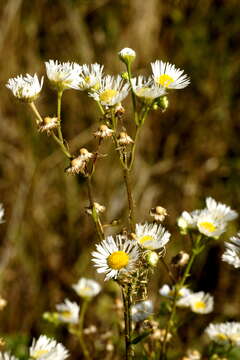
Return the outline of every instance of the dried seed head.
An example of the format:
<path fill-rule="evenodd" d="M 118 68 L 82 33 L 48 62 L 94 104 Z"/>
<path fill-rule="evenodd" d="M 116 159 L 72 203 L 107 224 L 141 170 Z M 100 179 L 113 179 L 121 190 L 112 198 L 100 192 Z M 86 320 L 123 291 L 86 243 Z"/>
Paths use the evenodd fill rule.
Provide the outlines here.
<path fill-rule="evenodd" d="M 96 132 L 94 132 L 94 136 L 103 139 L 103 138 L 112 136 L 112 135 L 114 131 L 110 129 L 107 125 L 103 124 L 102 125 L 101 124 Z"/>
<path fill-rule="evenodd" d="M 189 259 L 189 254 L 183 251 L 180 251 L 177 255 L 172 258 L 171 264 L 176 267 L 183 267 L 188 263 Z"/>
<path fill-rule="evenodd" d="M 57 117 L 45 117 L 43 121 L 44 122 L 39 125 L 39 130 L 40 132 L 44 132 L 46 131 L 48 132 L 58 127 L 59 127 L 59 122 Z"/>
<path fill-rule="evenodd" d="M 119 118 L 120 120 L 121 118 L 125 112 L 125 111 L 124 107 L 120 104 L 118 104 L 115 108 L 115 116 Z"/>
<path fill-rule="evenodd" d="M 87 161 L 88 160 L 94 156 L 93 153 L 89 152 L 86 148 L 81 148 L 79 152 L 80 152 L 80 157 L 83 161 Z"/>
<path fill-rule="evenodd" d="M 97 332 L 97 329 L 95 325 L 90 325 L 89 327 L 84 329 L 83 332 L 85 335 L 89 335 L 94 334 Z"/>
<path fill-rule="evenodd" d="M 134 142 L 129 135 L 125 132 L 120 132 L 118 139 L 118 141 L 119 145 L 124 146 L 125 146 L 129 144 L 134 143 Z"/>
<path fill-rule="evenodd" d="M 166 329 L 155 329 L 152 334 L 151 336 L 154 340 L 158 340 L 162 342 L 164 341 L 166 332 Z M 166 340 L 168 343 L 171 340 L 172 336 L 172 334 L 168 332 Z"/>
<path fill-rule="evenodd" d="M 152 208 L 149 213 L 150 213 L 150 214 L 154 219 L 155 220 L 160 222 L 164 221 L 165 217 L 169 214 L 167 214 L 167 210 L 164 208 L 160 206 L 155 206 L 157 207 Z"/>
<path fill-rule="evenodd" d="M 78 157 L 71 160 L 71 164 L 66 170 L 67 173 L 70 174 L 74 175 L 77 174 L 82 173 L 84 172 L 85 162 L 81 157 L 81 156 Z"/>

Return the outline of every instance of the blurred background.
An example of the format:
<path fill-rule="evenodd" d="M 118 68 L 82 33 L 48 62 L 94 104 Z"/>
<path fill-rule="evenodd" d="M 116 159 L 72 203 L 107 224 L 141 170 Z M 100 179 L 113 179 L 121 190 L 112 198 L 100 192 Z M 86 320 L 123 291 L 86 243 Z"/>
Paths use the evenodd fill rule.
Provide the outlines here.
<path fill-rule="evenodd" d="M 81 64 L 97 62 L 105 65 L 105 73 L 115 74 L 125 70 L 116 53 L 124 47 L 131 47 L 138 53 L 133 67 L 136 74 L 151 74 L 150 62 L 159 59 L 173 63 L 191 76 L 191 85 L 185 89 L 169 93 L 169 109 L 165 113 L 155 112 L 151 114 L 141 135 L 137 151 L 137 159 L 132 176 L 138 221 L 150 221 L 149 210 L 152 206 L 161 205 L 170 213 L 165 225 L 172 233 L 172 240 L 168 247 L 167 259 L 171 258 L 179 249 L 189 250 L 177 231 L 176 220 L 182 211 L 203 207 L 205 197 L 211 196 L 240 212 L 239 172 L 240 168 L 239 115 L 239 61 L 240 57 L 239 0 L 164 1 L 156 0 L 0 0 L 0 98 L 0 200 L 5 208 L 5 222 L 0 228 L 0 294 L 8 301 L 8 305 L 0 314 L 0 330 L 2 336 L 7 337 L 10 345 L 19 349 L 18 343 L 28 342 L 29 336 L 37 336 L 42 332 L 53 334 L 74 352 L 79 346 L 69 340 L 64 330 L 55 330 L 42 319 L 42 312 L 51 310 L 66 297 L 77 300 L 70 286 L 82 276 L 95 278 L 104 285 L 104 293 L 94 301 L 87 322 L 96 324 L 104 332 L 111 326 L 108 311 L 117 295 L 115 285 L 103 282 L 103 277 L 97 275 L 91 263 L 90 253 L 97 241 L 91 221 L 84 212 L 84 207 L 88 205 L 85 181 L 66 175 L 63 170 L 69 165 L 50 138 L 37 132 L 29 107 L 16 101 L 5 85 L 9 78 L 22 73 L 45 75 L 44 61 L 51 59 L 62 61 L 75 61 Z M 184 329 L 183 342 L 200 334 L 207 324 L 214 319 L 223 320 L 240 320 L 239 290 L 240 286 L 238 272 L 221 260 L 223 241 L 213 242 L 209 250 L 195 266 L 192 282 L 194 290 L 210 291 L 215 296 L 215 312 L 209 316 L 197 317 Z M 63 131 L 72 152 L 76 153 L 81 146 L 94 151 L 95 144 L 92 133 L 98 127 L 99 115 L 94 102 L 81 92 L 68 90 L 63 95 Z M 96 201 L 108 207 L 103 219 L 107 223 L 119 217 L 125 225 L 127 200 L 116 155 L 112 154 L 100 162 L 94 177 L 94 193 Z M 45 76 L 44 88 L 37 104 L 42 116 L 56 115 L 56 94 L 51 90 Z M 164 268 L 160 266 L 153 279 L 151 295 L 157 310 L 160 303 L 159 286 L 168 280 Z M 127 110 L 125 119 L 130 135 L 133 127 L 132 119 Z M 237 220 L 225 235 L 225 239 L 238 231 Z M 102 151 L 110 152 L 111 144 L 105 144 Z M 125 101 L 126 109 L 131 105 Z"/>

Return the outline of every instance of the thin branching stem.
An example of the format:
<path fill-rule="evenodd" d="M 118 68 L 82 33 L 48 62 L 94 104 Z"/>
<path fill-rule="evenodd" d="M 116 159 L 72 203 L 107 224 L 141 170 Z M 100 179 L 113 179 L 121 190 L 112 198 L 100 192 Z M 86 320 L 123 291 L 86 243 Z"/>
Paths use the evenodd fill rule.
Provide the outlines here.
<path fill-rule="evenodd" d="M 79 342 L 85 359 L 89 360 L 91 359 L 87 348 L 85 342 L 83 338 L 83 334 L 84 318 L 88 304 L 87 300 L 84 300 L 82 304 L 80 313 L 79 322 Z"/>
<path fill-rule="evenodd" d="M 58 127 L 58 136 L 61 142 L 64 143 L 61 127 L 61 103 L 63 91 L 58 91 L 57 96 L 57 114 L 59 126 Z"/>

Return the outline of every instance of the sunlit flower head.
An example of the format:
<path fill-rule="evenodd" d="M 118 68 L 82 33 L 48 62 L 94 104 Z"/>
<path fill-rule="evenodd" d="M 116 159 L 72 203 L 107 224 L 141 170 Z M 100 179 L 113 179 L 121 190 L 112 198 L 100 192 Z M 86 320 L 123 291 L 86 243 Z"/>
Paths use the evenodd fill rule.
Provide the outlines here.
<path fill-rule="evenodd" d="M 240 233 L 237 233 L 238 237 L 232 237 L 230 238 L 230 242 L 225 242 L 226 249 L 222 256 L 222 260 L 228 263 L 236 268 L 240 268 Z"/>
<path fill-rule="evenodd" d="M 143 321 L 153 314 L 153 304 L 151 300 L 144 300 L 146 301 L 142 301 L 132 306 L 131 310 L 132 316 L 132 320 L 135 322 Z"/>
<path fill-rule="evenodd" d="M 66 359 L 69 355 L 68 351 L 66 349 L 61 343 L 57 343 L 56 340 L 48 338 L 47 336 L 43 335 L 42 335 L 36 340 L 34 339 L 30 348 L 30 357 L 34 359 L 41 360 L 62 360 Z"/>
<path fill-rule="evenodd" d="M 238 215 L 236 211 L 233 210 L 228 206 L 222 203 L 218 202 L 216 202 L 213 198 L 209 197 L 206 200 L 206 208 L 210 214 L 211 214 L 218 220 L 227 222 L 232 220 L 236 219 Z"/>
<path fill-rule="evenodd" d="M 59 91 L 63 91 L 63 90 L 76 87 L 79 80 L 79 75 L 82 69 L 80 65 L 76 63 L 72 62 L 64 62 L 62 63 L 56 60 L 57 61 L 51 60 L 47 61 L 49 62 L 45 62 L 46 70 L 48 78 L 50 81 L 53 87 Z"/>
<path fill-rule="evenodd" d="M 164 284 L 159 290 L 160 295 L 161 295 L 168 298 L 172 299 L 174 297 L 175 291 L 174 287 L 171 288 L 168 284 Z M 180 299 L 188 296 L 193 293 L 192 292 L 191 290 L 185 287 L 182 287 L 178 292 L 177 296 L 178 296 L 179 300 Z M 177 304 L 178 306 L 178 301 Z"/>
<path fill-rule="evenodd" d="M 141 247 L 147 249 L 152 250 L 156 250 L 164 247 L 169 241 L 171 236 L 169 232 L 160 224 L 152 224 L 147 223 L 143 224 L 137 224 L 135 230 L 136 240 Z"/>
<path fill-rule="evenodd" d="M 231 344 L 235 346 L 240 346 L 240 322 L 226 322 L 224 323 L 212 324 L 212 323 L 207 327 L 205 331 L 211 340 L 220 344 Z"/>
<path fill-rule="evenodd" d="M 133 62 L 136 56 L 136 52 L 133 49 L 129 48 L 125 48 L 118 52 L 120 58 L 123 62 L 127 64 L 132 62 L 132 60 Z"/>
<path fill-rule="evenodd" d="M 69 299 L 65 299 L 64 303 L 55 305 L 58 312 L 58 319 L 63 322 L 68 323 L 77 324 L 79 320 L 79 313 L 80 309 L 77 303 L 73 302 L 72 303 Z"/>
<path fill-rule="evenodd" d="M 89 93 L 89 96 L 93 97 L 96 101 L 101 103 L 101 105 L 106 106 L 113 106 L 118 104 L 124 99 L 125 99 L 128 94 L 129 90 L 129 84 L 124 81 L 120 76 L 115 77 L 108 75 L 104 77 L 103 77 L 101 81 L 100 88 L 97 90 L 93 91 Z"/>
<path fill-rule="evenodd" d="M 4 216 L 5 211 L 2 203 L 0 203 L 0 224 L 4 222 L 3 218 Z"/>
<path fill-rule="evenodd" d="M 18 360 L 16 357 L 12 355 L 8 352 L 0 352 L 0 360 Z"/>
<path fill-rule="evenodd" d="M 78 80 L 72 87 L 78 90 L 89 90 L 93 88 L 98 89 L 100 86 L 101 80 L 103 73 L 103 68 L 105 67 L 97 63 L 93 63 L 95 64 L 87 65 L 85 64 L 81 66 L 81 71 L 79 75 L 79 79 Z"/>
<path fill-rule="evenodd" d="M 162 61 L 157 60 L 153 63 L 151 63 L 152 70 L 153 74 L 153 79 L 156 84 L 161 87 L 169 89 L 180 89 L 184 88 L 189 85 L 190 81 L 190 80 L 186 74 L 184 74 L 184 71 L 177 68 L 173 65 L 169 63 L 165 63 Z"/>
<path fill-rule="evenodd" d="M 200 233 L 201 233 L 208 237 L 218 238 L 221 235 L 226 231 L 226 222 L 216 218 L 215 216 L 207 211 L 204 211 L 199 215 L 197 223 L 197 227 Z"/>
<path fill-rule="evenodd" d="M 99 244 L 96 245 L 97 250 L 92 253 L 93 257 L 92 261 L 95 263 L 94 267 L 97 267 L 97 272 L 102 273 L 106 273 L 106 280 L 113 278 L 117 278 L 123 274 L 129 273 L 135 269 L 136 265 L 139 255 L 139 251 L 138 246 L 135 241 L 128 240 L 125 236 L 117 235 L 114 240 L 113 236 L 109 236 Z"/>
<path fill-rule="evenodd" d="M 165 89 L 162 87 L 157 86 L 152 80 L 151 78 L 146 79 L 142 76 L 138 76 L 137 78 L 133 78 L 131 81 L 134 92 L 136 96 L 146 101 L 152 101 L 157 98 L 166 94 Z"/>
<path fill-rule="evenodd" d="M 191 212 L 183 211 L 181 215 L 178 219 L 178 225 L 180 229 L 184 230 L 191 229 L 195 229 L 197 228 L 197 224 L 198 218 L 201 212 L 201 210 L 196 210 Z"/>
<path fill-rule="evenodd" d="M 91 298 L 97 295 L 98 295 L 101 290 L 101 287 L 99 283 L 94 280 L 85 278 L 81 278 L 77 283 L 72 286 L 73 288 L 80 297 L 87 298 Z"/>
<path fill-rule="evenodd" d="M 35 73 L 34 76 L 27 74 L 25 76 L 21 75 L 18 76 L 14 78 L 9 79 L 6 85 L 6 87 L 10 89 L 15 97 L 24 102 L 28 102 L 30 103 L 34 101 L 39 95 L 41 91 L 43 84 L 43 82 L 44 78 L 42 77 L 40 81 Z"/>
<path fill-rule="evenodd" d="M 193 312 L 201 314 L 207 314 L 213 311 L 214 302 L 213 298 L 210 294 L 202 292 L 193 293 L 186 297 L 186 301 L 188 301 L 190 308 Z"/>

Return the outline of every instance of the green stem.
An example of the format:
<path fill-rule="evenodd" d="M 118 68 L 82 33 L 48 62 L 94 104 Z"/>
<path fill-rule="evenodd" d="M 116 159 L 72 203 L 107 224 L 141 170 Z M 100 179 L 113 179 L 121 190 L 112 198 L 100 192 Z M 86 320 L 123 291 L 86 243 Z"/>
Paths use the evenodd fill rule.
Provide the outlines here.
<path fill-rule="evenodd" d="M 31 102 L 30 104 L 29 102 L 29 105 L 33 111 L 37 118 L 37 124 L 40 123 L 44 122 L 43 121 L 43 119 L 37 109 L 34 103 L 35 102 Z"/>
<path fill-rule="evenodd" d="M 103 228 L 101 222 L 101 221 L 95 207 L 93 197 L 93 193 L 92 188 L 91 179 L 88 175 L 87 180 L 88 196 L 91 210 L 91 214 L 95 227 L 96 232 L 100 241 L 101 241 L 104 239 L 104 235 Z"/>
<path fill-rule="evenodd" d="M 80 344 L 84 357 L 84 358 L 89 360 L 91 359 L 87 348 L 84 341 L 83 336 L 83 332 L 84 318 L 88 304 L 87 300 L 84 300 L 82 305 L 81 308 L 79 322 L 79 340 Z"/>
<path fill-rule="evenodd" d="M 58 136 L 61 142 L 63 143 L 64 141 L 63 142 L 63 137 L 61 129 L 61 102 L 63 91 L 58 91 L 57 96 L 57 115 L 59 124 L 58 129 Z"/>
<path fill-rule="evenodd" d="M 132 233 L 133 232 L 135 231 L 135 216 L 134 207 L 134 203 L 131 186 L 129 175 L 129 170 L 125 168 L 123 170 L 124 176 L 124 180 L 126 188 L 128 201 L 129 215 L 129 220 Z"/>
<path fill-rule="evenodd" d="M 127 63 L 127 71 L 130 85 L 131 89 L 131 93 L 132 101 L 134 116 L 134 120 L 137 126 L 139 124 L 138 113 L 137 114 L 136 101 L 136 96 L 134 92 L 134 90 L 133 88 L 131 78 L 132 80 L 131 67 L 130 63 Z"/>
<path fill-rule="evenodd" d="M 140 126 L 137 126 L 135 134 L 134 141 L 131 152 L 130 158 L 130 162 L 128 166 L 128 169 L 131 170 L 132 168 L 135 157 L 136 145 L 136 144 L 138 137 L 140 129 Z"/>
<path fill-rule="evenodd" d="M 60 147 L 63 153 L 64 153 L 67 158 L 71 159 L 72 157 L 72 156 L 66 148 L 63 142 L 61 141 L 60 140 L 54 133 L 55 132 L 51 132 L 52 137 L 55 141 Z"/>
<path fill-rule="evenodd" d="M 125 359 L 127 360 L 131 360 L 133 357 L 133 352 L 131 342 L 131 302 L 130 291 L 129 286 L 126 294 L 124 288 L 122 288 L 122 294 L 124 309 L 124 322 L 125 326 L 124 327 L 125 347 Z"/>
<path fill-rule="evenodd" d="M 186 281 L 190 274 L 190 271 L 192 267 L 194 261 L 197 255 L 204 249 L 200 247 L 200 243 L 203 236 L 199 235 L 196 240 L 193 246 L 191 256 L 180 281 L 175 285 L 174 290 L 174 295 L 172 307 L 168 320 L 165 334 L 161 348 L 160 356 L 159 360 L 166 360 L 167 358 L 167 337 L 171 329 L 176 310 L 178 293 L 179 291 L 184 285 Z"/>

